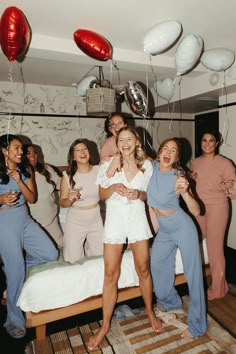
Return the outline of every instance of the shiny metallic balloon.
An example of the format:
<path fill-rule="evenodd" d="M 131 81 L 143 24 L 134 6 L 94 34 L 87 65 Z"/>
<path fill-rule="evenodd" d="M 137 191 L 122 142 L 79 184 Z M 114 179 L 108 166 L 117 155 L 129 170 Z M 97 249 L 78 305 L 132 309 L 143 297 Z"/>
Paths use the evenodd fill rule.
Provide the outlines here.
<path fill-rule="evenodd" d="M 78 30 L 74 32 L 74 40 L 76 44 L 85 54 L 94 59 L 102 61 L 107 61 L 107 60 L 112 58 L 112 53 L 113 49 L 110 43 L 107 39 L 95 32 L 89 30 L 83 29 L 78 29 Z"/>
<path fill-rule="evenodd" d="M 9 61 L 14 61 L 27 52 L 31 37 L 31 30 L 27 20 L 25 16 L 21 10 L 13 6 L 9 6 L 4 12 L 1 18 L 0 24 L 1 42 L 1 47 L 3 52 Z"/>
<path fill-rule="evenodd" d="M 124 91 L 125 100 L 130 109 L 137 115 L 142 116 L 143 116 L 147 115 L 148 109 L 148 104 L 146 96 L 143 90 L 139 84 L 137 82 L 133 81 L 128 81 L 125 86 Z"/>

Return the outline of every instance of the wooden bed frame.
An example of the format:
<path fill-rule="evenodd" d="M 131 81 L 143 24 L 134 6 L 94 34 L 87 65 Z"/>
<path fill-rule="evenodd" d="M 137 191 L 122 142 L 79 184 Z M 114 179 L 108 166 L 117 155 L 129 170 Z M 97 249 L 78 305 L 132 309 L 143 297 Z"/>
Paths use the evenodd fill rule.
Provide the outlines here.
<path fill-rule="evenodd" d="M 51 310 L 42 311 L 37 313 L 31 312 L 26 312 L 25 314 L 27 327 L 36 327 L 36 340 L 43 340 L 46 336 L 46 324 L 52 322 L 90 311 L 98 309 L 102 307 L 102 295 L 97 296 L 91 297 L 85 300 L 69 306 L 64 307 Z M 117 303 L 133 299 L 141 296 L 140 287 L 136 287 L 131 287 L 123 289 L 119 289 L 118 294 L 118 298 Z M 186 280 L 184 274 L 176 275 L 175 286 L 186 283 Z M 210 276 L 210 269 L 208 264 L 204 268 L 204 277 Z"/>

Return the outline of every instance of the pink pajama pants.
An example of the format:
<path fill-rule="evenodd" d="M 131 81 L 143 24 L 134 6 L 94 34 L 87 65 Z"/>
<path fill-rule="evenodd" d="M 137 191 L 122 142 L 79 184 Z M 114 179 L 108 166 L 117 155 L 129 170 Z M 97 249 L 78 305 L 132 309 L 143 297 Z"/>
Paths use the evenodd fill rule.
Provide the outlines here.
<path fill-rule="evenodd" d="M 208 293 L 209 298 L 221 298 L 225 296 L 228 291 L 228 285 L 225 278 L 225 266 L 224 247 L 224 243 L 225 233 L 229 215 L 229 207 L 227 201 L 226 203 L 205 205 L 206 209 L 205 215 L 196 217 L 198 222 L 201 229 L 203 235 L 206 239 L 207 248 L 212 279 L 212 283 Z"/>

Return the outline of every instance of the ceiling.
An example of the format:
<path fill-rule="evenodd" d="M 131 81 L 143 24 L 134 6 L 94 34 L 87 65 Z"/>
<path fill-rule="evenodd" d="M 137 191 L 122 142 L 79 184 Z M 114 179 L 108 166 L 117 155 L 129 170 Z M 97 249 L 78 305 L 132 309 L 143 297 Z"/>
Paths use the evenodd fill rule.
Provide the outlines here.
<path fill-rule="evenodd" d="M 140 82 L 151 88 L 156 80 L 168 77 L 174 78 L 176 74 L 175 55 L 177 44 L 162 54 L 150 56 L 144 53 L 143 42 L 145 34 L 155 25 L 168 20 L 176 20 L 182 24 L 182 38 L 187 35 L 192 34 L 201 36 L 204 42 L 204 49 L 221 48 L 236 49 L 236 23 L 235 19 L 236 7 L 236 0 L 230 0 L 226 2 L 220 0 L 209 1 L 203 0 L 167 0 L 163 1 L 155 0 L 142 1 L 138 0 L 118 1 L 110 0 L 88 0 L 84 1 L 74 0 L 65 1 L 51 0 L 1 0 L 0 7 L 1 15 L 9 6 L 16 6 L 21 10 L 27 19 L 31 29 L 32 37 L 26 57 L 20 64 L 17 60 L 11 63 L 1 51 L 0 56 L 0 81 L 7 81 L 31 83 L 45 85 L 56 85 L 70 87 L 75 83 L 77 83 L 89 73 L 97 76 L 98 72 L 97 66 L 103 66 L 104 75 L 106 79 L 110 80 L 113 86 L 124 85 L 129 80 Z M 88 29 L 106 38 L 110 43 L 113 49 L 112 60 L 100 61 L 90 58 L 79 49 L 73 39 L 73 34 L 78 29 Z M 182 110 L 197 112 L 206 109 L 214 109 L 219 105 L 216 99 L 220 94 L 220 89 L 210 93 L 205 92 L 201 95 L 207 96 L 209 100 L 195 100 L 196 96 L 181 102 Z M 209 70 L 200 64 L 185 76 L 195 79 L 202 76 Z M 168 111 L 168 105 L 164 104 L 163 109 Z M 209 99 L 213 95 L 213 100 Z"/>

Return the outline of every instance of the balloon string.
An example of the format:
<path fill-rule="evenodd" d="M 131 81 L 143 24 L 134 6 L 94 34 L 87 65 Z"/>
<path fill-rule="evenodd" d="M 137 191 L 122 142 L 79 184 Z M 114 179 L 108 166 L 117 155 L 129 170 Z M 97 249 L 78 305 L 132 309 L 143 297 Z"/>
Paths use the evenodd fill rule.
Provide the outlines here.
<path fill-rule="evenodd" d="M 23 118 L 24 114 L 25 102 L 25 82 L 24 77 L 22 64 L 20 63 L 18 63 L 21 75 L 23 86 L 23 106 L 21 119 L 20 126 L 20 134 L 21 134 L 23 126 Z"/>
<path fill-rule="evenodd" d="M 145 70 L 146 76 L 145 74 L 146 78 L 146 95 L 147 99 L 146 112 L 145 111 L 146 115 L 147 116 L 148 116 L 149 110 L 149 85 L 148 70 L 148 63 L 147 61 L 148 57 L 146 54 L 145 59 Z"/>
<path fill-rule="evenodd" d="M 223 139 L 223 146 L 227 146 L 231 147 L 227 142 L 229 131 L 229 121 L 227 105 L 227 90 L 225 84 L 225 71 L 224 74 L 224 80 L 222 90 L 222 96 L 225 96 L 225 119 L 224 119 L 222 135 Z M 225 134 L 225 139 L 224 137 Z"/>
<path fill-rule="evenodd" d="M 112 61 L 112 63 L 114 67 L 117 71 L 118 79 L 118 84 L 120 87 L 121 83 L 120 78 L 120 73 L 119 68 L 116 61 Z"/>
<path fill-rule="evenodd" d="M 9 140 L 10 128 L 12 116 L 12 111 L 11 108 L 8 116 L 7 134 L 7 146 L 9 146 Z M 13 87 L 12 70 L 12 66 L 9 62 L 9 67 L 8 78 L 10 82 L 10 86 L 12 92 L 13 91 Z"/>
<path fill-rule="evenodd" d="M 152 59 L 151 55 L 145 57 L 148 58 L 149 58 L 149 63 L 151 70 L 153 77 L 154 75 L 155 82 L 157 82 L 157 76 L 155 71 L 154 70 L 152 63 Z M 154 90 L 156 94 L 156 103 L 158 103 L 158 95 L 157 88 L 154 84 Z"/>

